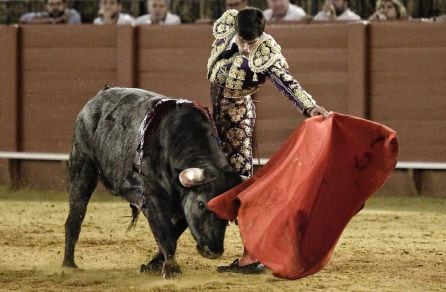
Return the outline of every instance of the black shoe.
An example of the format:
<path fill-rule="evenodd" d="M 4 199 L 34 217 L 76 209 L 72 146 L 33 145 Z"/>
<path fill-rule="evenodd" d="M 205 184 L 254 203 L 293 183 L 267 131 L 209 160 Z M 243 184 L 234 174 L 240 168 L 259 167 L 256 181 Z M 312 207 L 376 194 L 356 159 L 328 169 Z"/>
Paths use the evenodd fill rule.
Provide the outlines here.
<path fill-rule="evenodd" d="M 242 266 L 239 265 L 239 260 L 237 259 L 227 266 L 221 266 L 217 267 L 217 272 L 223 273 L 227 272 L 231 273 L 254 274 L 260 274 L 265 272 L 265 266 L 258 261 L 255 262 L 251 264 Z"/>

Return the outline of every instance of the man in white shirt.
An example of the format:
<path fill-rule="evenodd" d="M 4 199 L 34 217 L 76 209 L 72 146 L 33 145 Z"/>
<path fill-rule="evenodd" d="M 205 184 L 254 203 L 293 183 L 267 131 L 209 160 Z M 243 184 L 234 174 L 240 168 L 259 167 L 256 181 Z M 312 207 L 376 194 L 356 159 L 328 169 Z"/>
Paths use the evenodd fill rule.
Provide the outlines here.
<path fill-rule="evenodd" d="M 147 3 L 148 11 L 149 13 L 141 16 L 136 19 L 136 25 L 149 24 L 159 24 L 170 25 L 181 24 L 181 20 L 179 16 L 171 13 L 169 10 L 170 0 L 148 0 Z"/>
<path fill-rule="evenodd" d="M 300 7 L 296 5 L 290 3 L 289 0 L 267 0 L 269 9 L 263 11 L 264 16 L 267 21 L 295 21 L 304 20 L 306 15 L 305 11 Z"/>
<path fill-rule="evenodd" d="M 121 13 L 121 0 L 100 0 L 100 5 L 98 13 L 99 17 L 93 20 L 93 24 L 118 24 L 120 25 L 125 24 L 130 24 L 130 25 L 134 23 L 134 19 L 130 14 Z"/>
<path fill-rule="evenodd" d="M 332 20 L 347 21 L 352 21 L 361 20 L 361 17 L 349 9 L 348 4 L 348 0 L 326 0 L 322 10 L 314 17 L 314 21 L 328 21 Z"/>

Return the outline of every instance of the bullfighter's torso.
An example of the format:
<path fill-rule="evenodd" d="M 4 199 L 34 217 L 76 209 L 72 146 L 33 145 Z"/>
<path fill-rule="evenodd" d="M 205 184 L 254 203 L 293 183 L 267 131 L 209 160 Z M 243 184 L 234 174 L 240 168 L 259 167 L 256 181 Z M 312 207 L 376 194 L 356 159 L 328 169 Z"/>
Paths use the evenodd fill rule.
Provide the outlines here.
<path fill-rule="evenodd" d="M 267 76 L 275 85 L 301 112 L 314 107 L 316 103 L 312 98 L 300 85 L 297 80 L 293 78 L 288 71 L 288 65 L 281 51 L 280 45 L 275 41 L 273 37 L 265 33 L 261 35 L 258 42 L 250 52 L 248 56 L 241 54 L 235 42 L 236 33 L 235 26 L 236 17 L 238 12 L 235 10 L 227 10 L 215 23 L 213 29 L 213 33 L 215 40 L 212 45 L 211 55 L 209 58 L 207 67 L 208 71 L 208 78 L 212 84 L 223 88 L 223 96 L 228 97 L 237 98 L 255 93 L 261 84 L 265 82 Z"/>

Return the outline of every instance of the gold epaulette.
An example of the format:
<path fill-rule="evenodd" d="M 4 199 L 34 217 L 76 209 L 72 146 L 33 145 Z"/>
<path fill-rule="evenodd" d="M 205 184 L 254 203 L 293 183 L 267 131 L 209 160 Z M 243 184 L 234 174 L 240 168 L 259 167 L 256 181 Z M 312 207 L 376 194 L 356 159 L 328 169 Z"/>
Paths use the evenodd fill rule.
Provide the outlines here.
<path fill-rule="evenodd" d="M 261 37 L 259 42 L 249 55 L 249 66 L 251 70 L 255 73 L 264 72 L 275 63 L 279 60 L 286 69 L 288 66 L 286 61 L 281 52 L 281 48 L 279 44 L 275 41 L 273 37 L 265 33 Z"/>
<path fill-rule="evenodd" d="M 229 37 L 233 38 L 232 37 L 235 33 L 235 23 L 238 12 L 237 10 L 231 9 L 232 10 L 227 10 L 220 18 L 215 21 L 213 28 L 213 34 L 216 39 L 221 39 Z"/>

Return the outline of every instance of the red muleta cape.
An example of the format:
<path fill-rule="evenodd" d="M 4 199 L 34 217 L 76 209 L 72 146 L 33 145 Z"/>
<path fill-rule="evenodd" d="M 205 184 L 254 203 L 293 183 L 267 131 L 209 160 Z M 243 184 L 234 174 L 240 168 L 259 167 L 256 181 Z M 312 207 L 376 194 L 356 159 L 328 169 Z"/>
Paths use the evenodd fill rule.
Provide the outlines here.
<path fill-rule="evenodd" d="M 207 206 L 220 217 L 231 221 L 237 217 L 241 236 L 245 248 L 277 276 L 282 278 L 297 279 L 317 272 L 323 268 L 328 261 L 343 230 L 352 217 L 362 208 L 366 200 L 383 185 L 394 169 L 397 161 L 398 145 L 395 132 L 390 128 L 368 120 L 332 112 L 328 118 L 318 116 L 308 119 L 296 130 L 273 156 L 265 166 L 258 170 L 252 178 L 210 201 Z"/>

